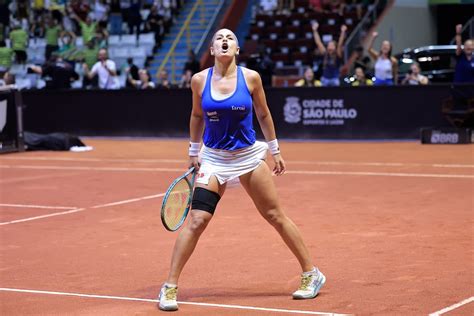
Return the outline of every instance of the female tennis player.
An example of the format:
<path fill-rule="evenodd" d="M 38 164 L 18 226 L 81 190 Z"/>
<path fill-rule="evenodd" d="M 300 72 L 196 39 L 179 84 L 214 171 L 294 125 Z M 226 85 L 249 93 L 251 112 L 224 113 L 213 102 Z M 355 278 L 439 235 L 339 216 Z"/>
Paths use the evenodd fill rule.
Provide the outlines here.
<path fill-rule="evenodd" d="M 302 268 L 301 285 L 293 295 L 294 299 L 307 299 L 316 297 L 326 278 L 314 265 L 297 227 L 287 216 L 280 205 L 270 169 L 264 160 L 269 149 L 274 163 L 273 173 L 278 176 L 284 174 L 286 167 L 280 152 L 271 115 L 267 105 L 261 79 L 257 72 L 236 65 L 236 55 L 240 54 L 236 35 L 228 29 L 221 29 L 214 34 L 209 52 L 215 59 L 214 66 L 194 75 L 191 82 L 193 102 L 190 124 L 190 142 L 189 155 L 190 165 L 198 169 L 197 179 L 192 201 L 192 207 L 187 225 L 182 229 L 175 243 L 169 275 L 159 294 L 159 308 L 168 311 L 177 310 L 177 288 L 178 280 L 184 266 L 190 257 L 202 233 L 210 221 L 217 205 L 224 193 L 228 182 L 239 179 L 241 183 L 261 214 L 277 231 L 298 260 Z M 267 142 L 256 141 L 252 123 L 253 107 Z M 201 138 L 204 144 L 200 149 Z"/>

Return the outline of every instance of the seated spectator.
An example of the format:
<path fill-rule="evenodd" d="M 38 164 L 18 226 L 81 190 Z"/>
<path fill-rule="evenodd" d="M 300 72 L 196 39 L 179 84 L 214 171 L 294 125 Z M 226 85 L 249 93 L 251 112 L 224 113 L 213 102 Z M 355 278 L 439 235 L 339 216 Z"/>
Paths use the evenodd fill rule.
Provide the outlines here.
<path fill-rule="evenodd" d="M 58 41 L 60 36 L 62 35 L 62 28 L 58 23 L 56 20 L 51 17 L 50 16 L 47 20 L 47 25 L 45 29 L 45 37 L 46 41 L 45 56 L 46 60 L 50 59 L 52 53 L 58 51 L 59 49 Z"/>
<path fill-rule="evenodd" d="M 71 83 L 74 81 L 79 79 L 79 77 L 70 64 L 65 61 L 55 52 L 51 55 L 50 59 L 41 67 L 37 66 L 31 66 L 28 68 L 31 72 L 39 74 L 46 78 L 46 89 L 66 89 L 71 88 Z"/>
<path fill-rule="evenodd" d="M 318 87 L 322 86 L 320 81 L 315 79 L 314 71 L 311 67 L 307 67 L 305 70 L 303 78 L 299 80 L 295 83 L 295 87 Z"/>
<path fill-rule="evenodd" d="M 356 69 L 355 67 L 355 71 L 354 75 L 355 79 L 352 83 L 351 85 L 354 86 L 372 86 L 373 84 L 372 80 L 367 78 L 366 79 L 366 75 L 362 67 L 357 67 Z"/>
<path fill-rule="evenodd" d="M 115 62 L 109 59 L 108 58 L 107 49 L 100 49 L 98 55 L 98 60 L 90 70 L 88 66 L 84 62 L 83 67 L 85 75 L 91 80 L 97 75 L 100 89 L 119 89 L 120 86 L 117 74 Z"/>
<path fill-rule="evenodd" d="M 398 83 L 398 63 L 397 59 L 392 56 L 392 46 L 390 42 L 386 40 L 382 42 L 380 51 L 378 52 L 372 48 L 374 40 L 378 35 L 377 31 L 373 33 L 370 40 L 369 47 L 369 53 L 372 58 L 375 62 L 374 69 L 375 76 L 375 80 L 374 85 L 380 86 L 381 85 L 393 85 Z"/>
<path fill-rule="evenodd" d="M 340 77 L 340 68 L 343 62 L 342 58 L 343 56 L 343 47 L 347 29 L 348 28 L 344 25 L 341 26 L 341 32 L 337 45 L 335 41 L 330 41 L 327 45 L 327 49 L 324 45 L 322 41 L 318 32 L 318 22 L 312 24 L 314 39 L 316 44 L 320 55 L 323 56 L 323 73 L 321 78 L 321 82 L 323 86 L 339 86 L 340 84 L 339 75 Z"/>
<path fill-rule="evenodd" d="M 128 58 L 127 61 L 127 65 L 125 69 L 125 72 L 127 76 L 126 87 L 129 88 L 133 88 L 135 87 L 132 82 L 134 81 L 138 81 L 140 80 L 139 73 L 139 69 L 133 62 L 133 58 Z"/>
<path fill-rule="evenodd" d="M 260 0 L 259 5 L 259 11 L 264 14 L 273 14 L 278 7 L 278 0 Z"/>
<path fill-rule="evenodd" d="M 474 41 L 470 39 L 464 42 L 464 48 L 461 47 L 462 39 L 461 35 L 462 29 L 462 25 L 456 25 L 456 35 L 455 39 L 457 48 L 456 49 L 456 65 L 455 70 L 454 83 L 474 83 Z"/>
<path fill-rule="evenodd" d="M 18 64 L 25 64 L 27 60 L 27 53 L 26 51 L 28 44 L 29 39 L 28 34 L 25 30 L 21 28 L 20 24 L 15 24 L 12 31 L 10 32 L 10 36 L 11 46 L 15 54 L 15 59 Z"/>
<path fill-rule="evenodd" d="M 164 18 L 158 13 L 158 9 L 156 5 L 154 5 L 151 9 L 149 14 L 146 20 L 145 27 L 146 31 L 148 32 L 152 32 L 154 33 L 155 41 L 155 48 L 159 48 L 161 45 L 162 39 L 164 35 L 165 31 L 164 22 Z"/>
<path fill-rule="evenodd" d="M 12 49 L 8 47 L 7 46 L 5 41 L 4 40 L 0 40 L 0 74 L 4 75 L 4 73 L 8 72 L 12 64 L 12 61 L 14 53 Z"/>
<path fill-rule="evenodd" d="M 278 12 L 283 13 L 290 13 L 294 8 L 294 0 L 278 0 Z"/>
<path fill-rule="evenodd" d="M 408 73 L 404 79 L 403 78 L 402 84 L 415 85 L 424 85 L 428 84 L 429 80 L 426 76 L 420 74 L 420 68 L 419 64 L 415 62 L 410 67 L 410 69 Z"/>
<path fill-rule="evenodd" d="M 188 52 L 188 59 L 185 64 L 184 68 L 184 72 L 187 72 L 185 71 L 190 70 L 191 71 L 191 75 L 193 75 L 201 70 L 199 61 L 196 60 L 196 56 L 193 50 L 191 48 Z"/>
<path fill-rule="evenodd" d="M 179 88 L 191 88 L 191 83 L 192 75 L 193 75 L 191 70 L 189 68 L 187 71 L 186 69 L 183 75 L 179 84 Z"/>
<path fill-rule="evenodd" d="M 173 87 L 173 86 L 168 77 L 168 74 L 166 70 L 162 70 L 159 75 L 157 87 L 161 89 L 169 89 Z"/>
<path fill-rule="evenodd" d="M 14 75 L 9 72 L 5 72 L 1 77 L 0 75 L 0 87 L 3 87 L 14 86 L 16 83 L 15 75 Z"/>
<path fill-rule="evenodd" d="M 151 76 L 149 72 L 145 69 L 141 69 L 138 71 L 139 79 L 140 80 L 135 80 L 131 79 L 130 82 L 133 88 L 140 89 L 140 90 L 145 89 L 154 89 L 155 87 L 155 83 L 151 80 Z"/>

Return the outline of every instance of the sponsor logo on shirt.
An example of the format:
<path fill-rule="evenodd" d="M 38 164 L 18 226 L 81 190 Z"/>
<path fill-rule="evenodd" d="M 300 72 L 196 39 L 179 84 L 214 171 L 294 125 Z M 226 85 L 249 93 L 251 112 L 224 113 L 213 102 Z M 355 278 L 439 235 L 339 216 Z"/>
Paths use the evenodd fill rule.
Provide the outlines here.
<path fill-rule="evenodd" d="M 218 111 L 213 111 L 211 112 L 206 112 L 206 113 L 208 117 L 210 122 L 219 122 L 219 118 L 217 112 Z"/>
<path fill-rule="evenodd" d="M 231 106 L 231 109 L 234 111 L 245 111 L 245 106 L 243 105 L 241 106 Z"/>

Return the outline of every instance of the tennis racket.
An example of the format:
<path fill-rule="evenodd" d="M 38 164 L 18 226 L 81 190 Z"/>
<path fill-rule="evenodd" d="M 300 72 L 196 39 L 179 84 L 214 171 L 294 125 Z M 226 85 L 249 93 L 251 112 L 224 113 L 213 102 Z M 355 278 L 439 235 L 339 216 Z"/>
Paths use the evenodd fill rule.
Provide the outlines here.
<path fill-rule="evenodd" d="M 194 167 L 191 167 L 186 173 L 174 180 L 168 189 L 163 199 L 161 210 L 161 219 L 165 228 L 170 231 L 176 231 L 182 226 L 190 209 L 196 172 Z M 190 174 L 192 174 L 191 180 L 187 179 Z"/>

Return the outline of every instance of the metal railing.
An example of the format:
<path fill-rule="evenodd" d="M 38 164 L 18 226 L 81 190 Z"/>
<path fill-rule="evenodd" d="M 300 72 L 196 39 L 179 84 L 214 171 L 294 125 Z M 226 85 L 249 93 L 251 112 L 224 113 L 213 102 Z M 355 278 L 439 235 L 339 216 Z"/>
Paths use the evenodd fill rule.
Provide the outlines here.
<path fill-rule="evenodd" d="M 370 6 L 369 9 L 355 28 L 348 37 L 344 46 L 344 61 L 347 62 L 351 53 L 352 53 L 357 46 L 362 46 L 362 41 L 367 34 L 367 32 L 370 28 L 377 20 L 387 4 L 387 0 L 376 0 L 373 5 Z"/>
<path fill-rule="evenodd" d="M 185 21 L 181 27 L 179 32 L 172 44 L 168 52 L 158 68 L 156 75 L 158 77 L 165 67 L 171 58 L 171 81 L 174 82 L 176 81 L 176 57 L 177 53 L 175 51 L 178 44 L 185 35 L 186 45 L 188 49 L 191 49 L 190 23 L 197 13 L 199 8 L 199 20 L 201 25 L 206 25 L 205 12 L 205 6 L 202 0 L 197 0 L 193 6 Z"/>
<path fill-rule="evenodd" d="M 206 30 L 204 31 L 200 40 L 194 51 L 197 54 L 201 49 L 208 35 L 211 30 L 211 29 L 215 23 L 216 19 L 224 4 L 225 0 L 217 0 L 218 4 L 218 6 L 213 15 L 208 23 Z"/>
<path fill-rule="evenodd" d="M 474 17 L 471 17 L 463 26 L 461 33 L 462 38 L 465 39 L 470 39 L 474 38 Z M 450 42 L 451 45 L 455 45 L 455 37 L 453 37 L 453 38 Z"/>

